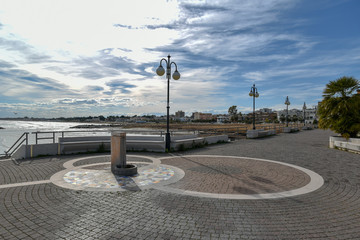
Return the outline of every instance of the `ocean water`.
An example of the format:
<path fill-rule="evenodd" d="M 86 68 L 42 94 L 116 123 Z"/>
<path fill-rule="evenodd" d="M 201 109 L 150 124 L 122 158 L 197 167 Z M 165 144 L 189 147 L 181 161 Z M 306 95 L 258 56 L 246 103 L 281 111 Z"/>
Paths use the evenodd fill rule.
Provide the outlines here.
<path fill-rule="evenodd" d="M 41 131 L 88 131 L 94 130 L 101 131 L 101 130 L 105 131 L 108 129 L 71 129 L 71 127 L 79 125 L 87 125 L 90 123 L 77 123 L 59 122 L 37 121 L 14 121 L 0 120 L 0 127 L 3 127 L 5 129 L 0 129 L 0 154 L 9 149 L 17 140 L 24 132 L 29 132 L 29 144 L 35 144 L 35 134 L 32 134 L 32 132 Z M 111 135 L 110 131 L 106 132 L 84 132 L 70 133 L 66 133 L 65 136 L 77 136 L 98 135 Z M 52 140 L 39 140 L 39 143 L 47 143 L 52 142 Z M 52 137 L 52 134 L 45 134 L 40 137 Z M 56 138 L 61 137 L 61 133 L 57 133 L 55 136 Z"/>
<path fill-rule="evenodd" d="M 93 123 L 61 122 L 39 121 L 14 121 L 0 120 L 0 127 L 5 129 L 0 129 L 0 156 L 12 146 L 19 138 L 25 132 L 29 132 L 28 137 L 28 144 L 36 144 L 35 136 L 34 132 L 42 132 L 65 131 L 64 137 L 87 136 L 111 136 L 111 131 L 124 130 L 124 129 L 120 127 L 116 127 L 110 128 L 105 126 L 101 128 L 86 129 L 88 128 L 81 129 L 77 128 L 78 129 L 70 128 L 79 125 L 102 125 Z M 144 128 L 131 128 L 124 131 L 128 132 L 128 136 L 135 135 L 151 135 L 158 136 L 161 131 L 164 135 L 164 131 L 157 130 Z M 51 133 L 47 133 L 37 136 L 43 138 L 51 137 L 54 135 Z M 53 139 L 46 139 L 44 140 L 39 140 L 38 143 L 52 143 Z M 58 138 L 62 136 L 60 132 L 55 134 L 55 142 L 58 142 Z M 74 131 L 72 132 L 66 132 L 68 131 Z"/>

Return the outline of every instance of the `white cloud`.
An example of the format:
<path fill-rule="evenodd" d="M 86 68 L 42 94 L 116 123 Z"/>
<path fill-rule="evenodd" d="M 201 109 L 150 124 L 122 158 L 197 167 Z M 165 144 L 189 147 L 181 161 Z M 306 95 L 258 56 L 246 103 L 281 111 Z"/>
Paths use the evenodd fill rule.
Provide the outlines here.
<path fill-rule="evenodd" d="M 166 112 L 166 78 L 156 76 L 155 71 L 160 59 L 171 53 L 178 65 L 181 76 L 179 81 L 171 80 L 170 97 L 172 111 L 221 111 L 234 104 L 243 111 L 248 111 L 252 101 L 247 95 L 253 82 L 259 87 L 260 96 L 259 103 L 266 107 L 275 106 L 283 95 L 288 95 L 298 102 L 303 100 L 315 102 L 319 99 L 326 79 L 333 80 L 334 76 L 359 74 L 355 67 L 359 63 L 360 50 L 352 38 L 354 48 L 341 43 L 338 48 L 322 49 L 324 40 L 322 36 L 305 34 L 304 25 L 312 23 L 304 16 L 293 18 L 286 13 L 302 2 L 285 0 L 197 1 L 136 0 L 132 1 L 112 0 L 103 1 L 97 0 L 36 0 L 32 1 L 12 0 L 2 0 L 0 12 L 0 54 L 5 63 L 0 62 L 0 83 L 5 83 L 0 98 L 14 102 L 23 101 L 24 105 L 39 111 L 43 108 L 52 113 L 65 113 L 61 108 L 72 106 L 68 113 L 106 112 L 121 111 L 128 113 Z M 40 104 L 52 100 L 50 105 Z"/>

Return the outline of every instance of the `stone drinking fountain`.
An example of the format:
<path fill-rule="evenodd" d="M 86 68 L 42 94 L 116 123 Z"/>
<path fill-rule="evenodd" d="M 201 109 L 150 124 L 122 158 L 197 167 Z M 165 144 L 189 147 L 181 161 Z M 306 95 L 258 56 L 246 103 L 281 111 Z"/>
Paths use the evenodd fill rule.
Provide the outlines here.
<path fill-rule="evenodd" d="M 113 174 L 120 176 L 132 176 L 137 174 L 137 168 L 136 166 L 131 164 L 127 164 L 126 159 L 126 133 L 120 132 L 112 132 L 111 139 L 111 170 Z"/>

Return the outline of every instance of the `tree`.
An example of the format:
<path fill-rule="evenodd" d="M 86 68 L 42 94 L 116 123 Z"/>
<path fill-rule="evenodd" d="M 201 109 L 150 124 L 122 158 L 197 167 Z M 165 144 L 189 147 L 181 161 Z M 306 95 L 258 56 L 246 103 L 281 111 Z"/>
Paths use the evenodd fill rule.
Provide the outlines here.
<path fill-rule="evenodd" d="M 237 115 L 238 117 L 238 121 L 243 121 L 243 116 L 241 112 L 240 111 Z"/>
<path fill-rule="evenodd" d="M 234 122 L 236 122 L 238 119 L 237 110 L 237 106 L 233 105 L 234 106 L 229 107 L 228 112 L 231 117 L 231 121 Z"/>
<path fill-rule="evenodd" d="M 287 118 L 283 115 L 285 114 L 281 114 L 280 119 L 281 122 L 283 123 L 286 119 Z"/>
<path fill-rule="evenodd" d="M 359 81 L 352 77 L 347 77 L 345 76 L 334 81 L 330 81 L 327 85 L 323 93 L 323 101 L 319 105 L 318 111 L 319 119 L 319 127 L 323 129 L 331 129 L 345 138 L 356 137 L 360 130 L 360 94 L 355 94 L 355 92 L 360 86 Z"/>
<path fill-rule="evenodd" d="M 297 122 L 299 119 L 297 115 L 293 115 L 292 118 L 292 122 Z"/>
<path fill-rule="evenodd" d="M 111 122 L 115 122 L 117 117 L 115 116 L 108 116 L 106 120 Z"/>

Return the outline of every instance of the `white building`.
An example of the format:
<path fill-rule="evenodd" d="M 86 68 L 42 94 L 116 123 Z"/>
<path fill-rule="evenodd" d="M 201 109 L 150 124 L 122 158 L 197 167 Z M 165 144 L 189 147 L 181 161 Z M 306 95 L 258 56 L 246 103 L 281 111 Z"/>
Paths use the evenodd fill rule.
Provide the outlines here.
<path fill-rule="evenodd" d="M 260 112 L 265 113 L 271 113 L 274 111 L 271 109 L 267 108 L 266 108 L 259 109 Z"/>
<path fill-rule="evenodd" d="M 217 123 L 223 123 L 231 121 L 230 120 L 229 116 L 227 115 L 218 115 L 217 118 Z"/>
<path fill-rule="evenodd" d="M 312 107 L 314 108 L 305 109 L 305 123 L 308 124 L 313 124 L 314 120 L 317 120 L 318 122 L 317 110 L 317 106 Z M 294 116 L 297 116 L 299 120 L 304 118 L 304 110 L 292 109 L 290 110 L 288 110 L 288 117 L 291 118 Z M 277 118 L 280 122 L 280 118 L 282 114 L 285 118 L 286 116 L 286 109 L 285 109 L 277 112 Z"/>
<path fill-rule="evenodd" d="M 314 120 L 317 120 L 318 122 L 317 110 L 317 106 L 313 107 L 315 108 L 307 109 L 305 109 L 305 123 L 308 124 L 313 124 Z"/>

